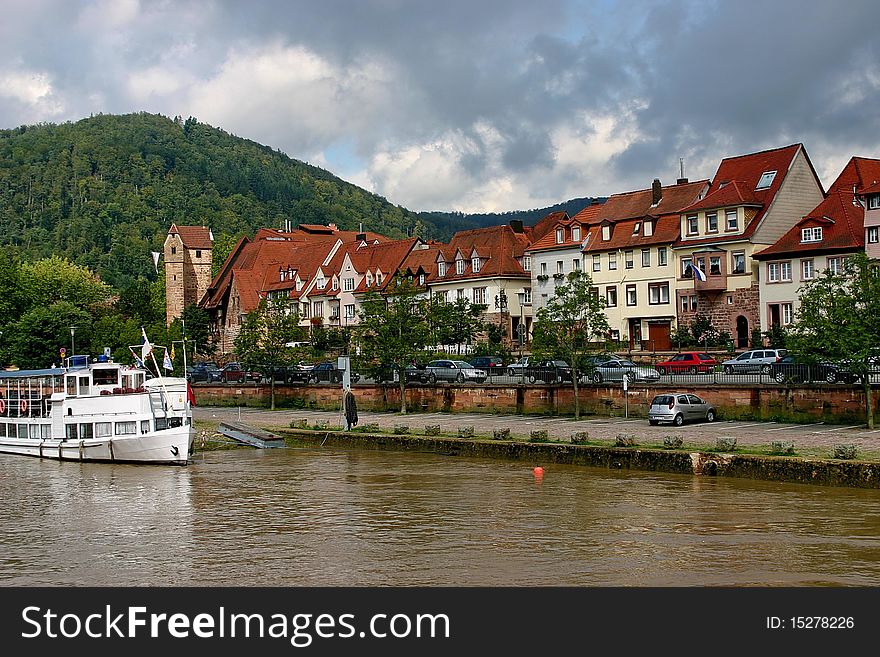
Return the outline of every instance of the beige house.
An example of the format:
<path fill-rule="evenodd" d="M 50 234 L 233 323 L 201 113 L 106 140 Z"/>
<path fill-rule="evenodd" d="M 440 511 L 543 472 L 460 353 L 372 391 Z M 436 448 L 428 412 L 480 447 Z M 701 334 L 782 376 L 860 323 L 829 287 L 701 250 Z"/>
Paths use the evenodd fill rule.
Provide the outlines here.
<path fill-rule="evenodd" d="M 708 316 L 716 329 L 731 333 L 737 347 L 749 347 L 751 330 L 761 326 L 761 308 L 758 265 L 753 254 L 773 244 L 822 201 L 824 196 L 821 184 L 802 144 L 795 144 L 787 147 L 723 159 L 706 195 L 680 212 L 680 237 L 673 246 L 676 277 L 676 301 L 679 325 L 688 326 L 698 314 Z"/>

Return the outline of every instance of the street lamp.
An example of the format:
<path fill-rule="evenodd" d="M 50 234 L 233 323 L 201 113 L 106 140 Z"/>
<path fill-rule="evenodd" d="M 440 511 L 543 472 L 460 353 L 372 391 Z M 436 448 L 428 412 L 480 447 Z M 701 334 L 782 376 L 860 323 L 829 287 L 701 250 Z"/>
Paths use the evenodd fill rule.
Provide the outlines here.
<path fill-rule="evenodd" d="M 70 327 L 71 339 L 71 355 L 72 357 L 75 353 L 74 342 L 74 337 L 77 326 L 72 326 Z"/>

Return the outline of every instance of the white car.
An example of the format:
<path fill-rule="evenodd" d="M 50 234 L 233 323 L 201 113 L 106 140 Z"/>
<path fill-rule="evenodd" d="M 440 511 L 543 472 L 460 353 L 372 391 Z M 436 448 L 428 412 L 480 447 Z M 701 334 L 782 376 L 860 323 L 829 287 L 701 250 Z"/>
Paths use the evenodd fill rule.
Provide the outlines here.
<path fill-rule="evenodd" d="M 745 352 L 733 359 L 727 360 L 722 363 L 722 369 L 725 374 L 736 374 L 752 372 L 759 372 L 763 374 L 770 374 L 773 364 L 778 362 L 789 353 L 786 349 L 756 349 Z"/>
<path fill-rule="evenodd" d="M 467 381 L 478 383 L 483 383 L 487 378 L 487 374 L 485 370 L 474 368 L 469 362 L 454 360 L 436 360 L 428 363 L 425 368 L 425 372 L 428 383 L 434 383 L 438 381 L 454 381 L 459 383 L 463 383 Z"/>
<path fill-rule="evenodd" d="M 529 364 L 531 357 L 529 356 L 525 356 L 507 366 L 507 375 L 512 377 L 515 376 L 522 376 Z"/>
<path fill-rule="evenodd" d="M 652 382 L 660 380 L 660 375 L 658 371 L 652 367 L 641 366 L 631 361 L 623 359 L 624 360 L 610 360 L 596 366 L 592 376 L 593 383 L 601 383 L 604 381 L 623 381 L 624 377 L 628 382 L 643 381 Z"/>

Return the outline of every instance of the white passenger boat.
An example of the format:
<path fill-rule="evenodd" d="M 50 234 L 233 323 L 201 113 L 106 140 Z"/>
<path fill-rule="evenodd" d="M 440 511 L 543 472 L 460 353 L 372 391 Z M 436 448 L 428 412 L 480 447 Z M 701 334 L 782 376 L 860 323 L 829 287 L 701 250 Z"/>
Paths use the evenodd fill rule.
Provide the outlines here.
<path fill-rule="evenodd" d="M 187 465 L 191 454 L 194 436 L 189 390 L 185 378 L 155 377 L 146 369 L 118 364 L 111 361 L 91 362 L 84 355 L 68 358 L 68 367 L 25 371 L 0 371 L 0 452 L 63 460 Z"/>

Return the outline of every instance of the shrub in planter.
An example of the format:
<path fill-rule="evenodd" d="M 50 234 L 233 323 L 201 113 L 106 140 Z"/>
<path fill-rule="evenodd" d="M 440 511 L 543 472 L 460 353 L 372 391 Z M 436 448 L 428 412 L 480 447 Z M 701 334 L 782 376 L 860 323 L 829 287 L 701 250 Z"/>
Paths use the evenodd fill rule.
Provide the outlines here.
<path fill-rule="evenodd" d="M 621 434 L 617 435 L 615 443 L 615 447 L 633 447 L 637 445 L 636 438 L 634 435 Z"/>
<path fill-rule="evenodd" d="M 530 442 L 540 442 L 548 440 L 548 432 L 545 430 L 532 430 L 530 433 Z"/>
<path fill-rule="evenodd" d="M 723 451 L 735 451 L 737 447 L 737 439 L 734 437 L 719 437 L 716 442 L 716 449 Z"/>
<path fill-rule="evenodd" d="M 435 425 L 426 425 L 424 430 L 425 435 L 434 436 L 440 435 L 441 431 L 441 428 L 439 424 Z"/>
<path fill-rule="evenodd" d="M 571 434 L 570 441 L 573 444 L 586 444 L 589 439 L 589 435 L 587 431 L 579 431 Z"/>
<path fill-rule="evenodd" d="M 409 426 L 405 425 L 395 425 L 392 432 L 397 435 L 409 434 L 410 430 Z"/>
<path fill-rule="evenodd" d="M 474 426 L 468 426 L 466 427 L 459 427 L 458 432 L 458 438 L 473 438 L 474 434 Z"/>
<path fill-rule="evenodd" d="M 834 446 L 833 458 L 849 460 L 857 458 L 858 452 L 858 447 L 854 444 L 839 444 Z"/>
<path fill-rule="evenodd" d="M 789 455 L 794 454 L 795 450 L 794 447 L 794 443 L 790 441 L 771 441 L 771 451 L 773 454 L 784 455 Z"/>
<path fill-rule="evenodd" d="M 509 428 L 505 428 L 501 429 L 495 429 L 493 432 L 493 439 L 498 440 L 509 440 L 511 433 Z"/>
<path fill-rule="evenodd" d="M 679 436 L 665 436 L 663 442 L 664 448 L 669 449 L 678 449 L 682 447 L 683 443 L 683 438 Z"/>

